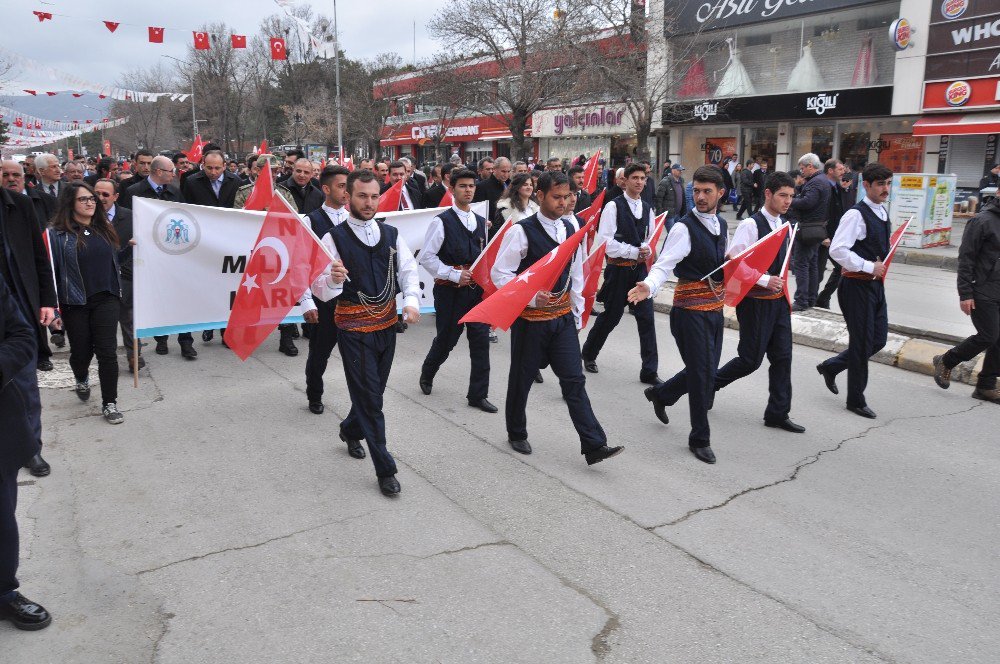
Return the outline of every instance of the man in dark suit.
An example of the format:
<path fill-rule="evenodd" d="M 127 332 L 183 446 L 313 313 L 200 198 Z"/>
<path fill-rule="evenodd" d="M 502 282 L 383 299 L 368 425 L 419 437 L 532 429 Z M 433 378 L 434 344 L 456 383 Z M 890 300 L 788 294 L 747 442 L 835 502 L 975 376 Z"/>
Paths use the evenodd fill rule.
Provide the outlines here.
<path fill-rule="evenodd" d="M 445 187 L 442 181 L 442 165 L 435 165 L 431 171 L 431 177 L 432 183 L 424 193 L 424 202 L 428 208 L 432 208 L 439 207 L 440 202 L 444 195 L 445 191 Z"/>
<path fill-rule="evenodd" d="M 47 327 L 54 319 L 57 300 L 52 270 L 30 198 L 0 187 L 0 274 L 20 307 L 22 316 L 34 326 L 37 340 L 43 332 L 39 325 Z M 13 376 L 25 401 L 25 409 L 31 413 L 32 434 L 40 447 L 41 441 L 40 399 L 35 368 L 39 360 L 36 347 L 31 368 Z M 27 466 L 33 475 L 40 477 L 49 474 L 50 468 L 38 452 L 32 457 Z"/>
<path fill-rule="evenodd" d="M 754 195 L 754 213 L 760 210 L 764 201 L 764 192 L 766 180 L 769 172 L 767 159 L 761 158 L 759 161 L 759 168 L 753 173 Z"/>
<path fill-rule="evenodd" d="M 36 156 L 35 162 L 36 166 L 36 172 L 38 179 L 38 185 L 45 192 L 54 197 L 57 197 L 61 190 L 62 182 L 62 169 L 57 158 L 53 155 L 49 153 L 44 153 Z"/>
<path fill-rule="evenodd" d="M 130 372 L 134 373 L 145 366 L 140 349 L 137 359 L 135 356 L 133 312 L 134 307 L 132 266 L 133 250 L 130 242 L 133 237 L 133 226 L 132 211 L 118 204 L 119 190 L 117 183 L 110 179 L 102 178 L 95 183 L 94 190 L 117 234 L 121 248 L 118 253 L 119 263 L 119 272 L 122 294 L 119 315 L 119 326 Z"/>
<path fill-rule="evenodd" d="M 0 166 L 0 177 L 2 177 L 2 186 L 17 193 L 27 195 L 31 200 L 40 229 L 44 230 L 55 210 L 57 200 L 36 187 L 26 187 L 24 171 L 22 165 L 12 160 L 4 160 Z"/>
<path fill-rule="evenodd" d="M 130 187 L 146 179 L 150 174 L 152 161 L 155 155 L 150 151 L 145 149 L 140 149 L 135 154 L 131 165 L 134 174 L 130 177 L 119 182 L 119 189 L 120 195 L 118 204 L 131 209 L 131 197 L 128 193 Z"/>
<path fill-rule="evenodd" d="M 214 151 L 205 155 L 201 170 L 187 178 L 182 185 L 182 193 L 184 201 L 188 203 L 214 207 L 233 208 L 236 193 L 241 185 L 239 178 L 226 170 L 224 157 L 219 153 Z"/>
<path fill-rule="evenodd" d="M 84 181 L 92 186 L 100 179 L 105 178 L 117 180 L 119 169 L 118 162 L 110 157 L 104 157 L 96 164 L 96 172 L 84 178 Z"/>
<path fill-rule="evenodd" d="M 512 168 L 510 160 L 505 157 L 499 157 L 494 161 L 492 172 L 481 180 L 477 181 L 475 194 L 473 202 L 487 201 L 489 206 L 489 216 L 486 218 L 492 220 L 495 216 L 497 202 L 504 192 L 509 183 L 509 179 Z"/>
<path fill-rule="evenodd" d="M 402 190 L 400 198 L 399 210 L 424 209 L 423 199 L 417 184 L 406 177 L 406 169 L 405 164 L 401 161 L 394 161 L 389 164 L 389 182 L 385 189 L 386 190 L 401 180 L 405 180 Z"/>
<path fill-rule="evenodd" d="M 301 214 L 307 214 L 319 208 L 323 205 L 325 198 L 322 191 L 313 184 L 313 167 L 312 162 L 305 158 L 300 158 L 294 164 L 291 178 L 285 180 L 284 184 L 292 194 L 297 207 L 297 211 Z"/>
<path fill-rule="evenodd" d="M 573 212 L 578 213 L 591 206 L 593 201 L 590 193 L 585 190 L 584 185 L 584 177 L 585 169 L 581 166 L 575 166 L 569 169 L 568 174 L 571 180 L 575 181 L 577 188 L 577 201 Z"/>

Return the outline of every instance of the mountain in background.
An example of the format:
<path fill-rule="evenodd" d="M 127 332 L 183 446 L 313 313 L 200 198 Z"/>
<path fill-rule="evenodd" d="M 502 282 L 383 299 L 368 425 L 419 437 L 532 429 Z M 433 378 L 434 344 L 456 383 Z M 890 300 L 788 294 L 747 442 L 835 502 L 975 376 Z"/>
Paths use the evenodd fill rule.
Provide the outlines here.
<path fill-rule="evenodd" d="M 111 102 L 111 98 L 101 99 L 95 94 L 85 93 L 81 98 L 73 97 L 69 90 L 52 97 L 46 96 L 41 92 L 40 96 L 22 95 L 10 95 L 0 96 L 0 105 L 10 107 L 27 115 L 31 115 L 42 119 L 55 121 L 92 120 L 99 121 L 108 115 Z"/>

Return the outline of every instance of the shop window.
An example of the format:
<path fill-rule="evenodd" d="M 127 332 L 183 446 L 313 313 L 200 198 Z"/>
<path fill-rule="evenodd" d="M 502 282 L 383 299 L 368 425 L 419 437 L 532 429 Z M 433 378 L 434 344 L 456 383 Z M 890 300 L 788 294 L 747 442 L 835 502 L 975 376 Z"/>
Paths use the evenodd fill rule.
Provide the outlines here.
<path fill-rule="evenodd" d="M 777 153 L 777 128 L 750 128 L 744 131 L 744 151 L 740 156 L 743 163 L 748 159 L 753 158 L 758 160 L 766 159 L 773 169 Z"/>
<path fill-rule="evenodd" d="M 817 126 L 795 126 L 794 131 L 794 138 L 791 157 L 791 163 L 796 164 L 799 158 L 806 153 L 814 153 L 824 162 L 833 157 L 834 139 L 834 124 Z"/>
<path fill-rule="evenodd" d="M 854 170 L 860 170 L 868 163 L 869 153 L 869 145 L 871 142 L 871 133 L 867 131 L 843 131 L 841 135 L 838 158 Z"/>

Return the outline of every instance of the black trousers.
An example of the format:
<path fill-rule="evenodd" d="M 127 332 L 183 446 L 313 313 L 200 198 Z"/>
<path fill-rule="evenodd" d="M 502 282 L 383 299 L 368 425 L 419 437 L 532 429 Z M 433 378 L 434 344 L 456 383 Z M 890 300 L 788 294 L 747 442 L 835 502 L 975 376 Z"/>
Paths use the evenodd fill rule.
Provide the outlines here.
<path fill-rule="evenodd" d="M 596 316 L 593 326 L 582 349 L 582 357 L 587 360 L 596 360 L 610 334 L 620 322 L 627 304 L 627 293 L 637 282 L 646 278 L 648 272 L 644 262 L 634 267 L 608 265 L 605 270 L 601 293 L 604 310 Z M 640 377 L 656 374 L 658 367 L 658 356 L 654 320 L 653 299 L 649 298 L 634 306 L 634 315 L 638 330 L 641 362 Z"/>
<path fill-rule="evenodd" d="M 971 319 L 977 331 L 975 335 L 969 337 L 959 344 L 945 353 L 943 360 L 946 367 L 953 368 L 962 362 L 970 360 L 985 351 L 984 365 L 977 379 L 977 387 L 981 389 L 996 389 L 997 379 L 1000 374 L 1000 302 L 976 297 L 975 308 L 971 313 Z"/>
<path fill-rule="evenodd" d="M 829 262 L 832 267 L 831 273 L 826 283 L 819 292 L 816 302 L 817 305 L 828 307 L 833 293 L 837 290 L 841 277 L 841 266 L 831 258 L 829 256 L 829 247 L 820 244 L 818 252 L 819 256 L 819 265 L 818 282 L 822 282 L 827 261 Z"/>
<path fill-rule="evenodd" d="M 117 356 L 117 330 L 119 323 L 120 297 L 105 292 L 92 295 L 85 305 L 64 305 L 61 310 L 66 333 L 70 344 L 70 364 L 77 382 L 86 382 L 91 362 L 96 354 L 103 406 L 117 401 L 117 386 L 119 371 Z"/>
<path fill-rule="evenodd" d="M 179 333 L 177 336 L 177 340 L 179 344 L 193 344 L 193 338 L 192 333 L 188 332 L 183 333 Z M 154 340 L 158 342 L 163 341 L 167 341 L 170 335 L 154 335 Z"/>
<path fill-rule="evenodd" d="M 721 354 L 724 319 L 722 311 L 709 312 L 693 310 L 674 306 L 670 314 L 671 331 L 686 367 L 658 387 L 655 393 L 658 399 L 667 405 L 674 405 L 684 394 L 688 394 L 691 425 L 689 447 L 710 447 L 710 428 L 707 414 L 714 404 L 715 381 Z"/>
<path fill-rule="evenodd" d="M 387 449 L 383 408 L 383 396 L 393 360 L 396 343 L 395 325 L 383 330 L 367 333 L 338 330 L 338 338 L 351 404 L 350 412 L 340 425 L 341 433 L 347 438 L 366 441 L 378 477 L 388 477 L 396 474 L 396 466 L 393 458 Z"/>
<path fill-rule="evenodd" d="M 754 214 L 754 198 L 752 192 L 745 193 L 742 193 L 740 199 L 740 206 L 737 212 L 737 217 L 742 216 L 745 212 L 749 215 Z"/>
<path fill-rule="evenodd" d="M 19 562 L 19 534 L 15 514 L 17 499 L 17 481 L 18 467 L 0 466 L 0 599 L 18 589 L 19 585 L 16 575 Z"/>
<path fill-rule="evenodd" d="M 790 411 L 792 391 L 791 382 L 792 336 L 790 311 L 785 298 L 767 300 L 747 297 L 735 308 L 740 328 L 738 355 L 719 369 L 716 375 L 715 390 L 720 390 L 736 380 L 750 375 L 760 367 L 766 354 L 769 362 L 769 399 L 764 414 L 765 422 L 778 423 L 787 419 Z"/>
<path fill-rule="evenodd" d="M 433 341 L 422 366 L 421 375 L 432 380 L 460 339 L 464 330 L 468 340 L 471 364 L 467 400 L 480 401 L 488 397 L 490 370 L 489 349 L 489 325 L 480 323 L 470 323 L 461 325 L 457 322 L 469 311 L 482 301 L 482 290 L 477 287 L 457 287 L 435 285 L 433 289 L 435 312 L 436 336 Z"/>
<path fill-rule="evenodd" d="M 322 401 L 324 390 L 323 376 L 327 368 L 329 359 L 338 339 L 338 332 L 334 318 L 336 300 L 325 302 L 316 298 L 315 303 L 318 313 L 318 322 L 314 324 L 304 324 L 304 329 L 308 326 L 309 332 L 308 336 L 309 340 L 308 353 L 305 368 L 307 398 L 309 402 Z"/>
<path fill-rule="evenodd" d="M 133 314 L 134 290 L 132 281 L 122 278 L 121 282 L 122 294 L 119 316 L 119 323 L 122 341 L 127 357 L 132 358 L 134 347 L 134 331 Z M 141 356 L 141 347 L 139 353 Z"/>
<path fill-rule="evenodd" d="M 822 245 L 814 244 L 807 245 L 796 238 L 793 247 L 791 262 L 792 271 L 795 277 L 796 289 L 794 296 L 794 304 L 804 307 L 813 307 L 817 301 L 819 289 L 819 257 L 818 248 Z"/>
<path fill-rule="evenodd" d="M 849 333 L 849 344 L 846 350 L 822 363 L 823 367 L 835 374 L 848 370 L 847 407 L 863 407 L 867 405 L 864 393 L 868 382 L 868 359 L 884 347 L 887 341 L 888 325 L 884 284 L 880 281 L 873 281 L 843 278 L 838 289 L 838 299 Z"/>
<path fill-rule="evenodd" d="M 570 416 L 581 442 L 581 453 L 595 450 L 607 444 L 607 436 L 595 416 L 585 388 L 585 378 L 582 370 L 579 340 L 573 314 L 569 313 L 557 319 L 533 322 L 520 318 L 511 326 L 511 359 L 505 408 L 506 424 L 510 440 L 527 440 L 527 426 L 526 409 L 529 393 L 539 368 L 547 362 L 559 379 L 562 395 L 568 407 Z"/>
<path fill-rule="evenodd" d="M 48 344 L 48 327 L 41 325 L 36 319 L 34 322 L 37 334 L 37 356 L 36 360 L 48 359 L 53 355 L 52 351 Z"/>

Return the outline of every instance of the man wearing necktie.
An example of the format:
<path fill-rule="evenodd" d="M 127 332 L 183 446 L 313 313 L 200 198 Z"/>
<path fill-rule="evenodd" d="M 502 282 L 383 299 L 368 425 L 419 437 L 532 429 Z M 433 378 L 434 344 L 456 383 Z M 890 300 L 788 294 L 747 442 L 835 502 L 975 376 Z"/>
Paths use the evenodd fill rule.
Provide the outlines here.
<path fill-rule="evenodd" d="M 62 173 L 62 169 L 57 158 L 53 155 L 49 153 L 43 153 L 35 158 L 36 171 L 39 185 L 44 192 L 54 197 L 58 197 L 60 190 Z"/>
<path fill-rule="evenodd" d="M 883 279 L 886 271 L 884 261 L 890 249 L 891 226 L 883 203 L 888 199 L 893 173 L 887 166 L 872 162 L 863 168 L 862 179 L 866 197 L 847 211 L 842 218 L 830 246 L 830 257 L 842 267 L 842 278 L 838 287 L 838 299 L 849 333 L 848 349 L 816 366 L 829 390 L 835 394 L 840 393 L 834 378 L 842 371 L 848 371 L 847 409 L 863 417 L 874 419 L 877 415 L 867 404 L 864 394 L 868 378 L 868 359 L 886 345 L 888 331 L 887 306 Z"/>
<path fill-rule="evenodd" d="M 465 331 L 468 338 L 471 362 L 469 385 L 466 397 L 469 405 L 489 413 L 495 413 L 499 411 L 488 399 L 490 366 L 489 359 L 489 326 L 482 323 L 459 324 L 459 320 L 482 301 L 482 290 L 472 278 L 471 265 L 482 252 L 487 241 L 486 219 L 474 213 L 470 207 L 476 188 L 476 175 L 470 169 L 451 170 L 450 186 L 455 203 L 432 220 L 426 232 L 425 241 L 418 261 L 434 278 L 434 297 L 437 333 L 423 364 L 419 381 L 420 388 L 425 395 L 431 394 L 434 377 Z"/>
<path fill-rule="evenodd" d="M 596 299 L 604 304 L 604 311 L 598 314 L 582 350 L 583 365 L 590 374 L 599 372 L 596 360 L 610 334 L 620 322 L 627 303 L 628 292 L 635 284 L 649 276 L 645 262 L 651 252 L 648 241 L 653 228 L 654 214 L 650 205 L 640 198 L 647 180 L 646 171 L 641 164 L 634 163 L 625 168 L 625 190 L 603 209 L 594 246 L 606 241 L 607 264 L 604 274 L 604 283 Z M 652 300 L 644 300 L 635 306 L 635 319 L 639 333 L 641 365 L 639 376 L 641 382 L 653 385 L 661 383 L 657 375 L 658 357 Z"/>
<path fill-rule="evenodd" d="M 236 193 L 240 186 L 239 178 L 227 171 L 225 162 L 221 151 L 212 150 L 204 154 L 200 171 L 193 174 L 184 179 L 181 185 L 184 202 L 193 204 L 230 209 L 234 208 Z"/>

